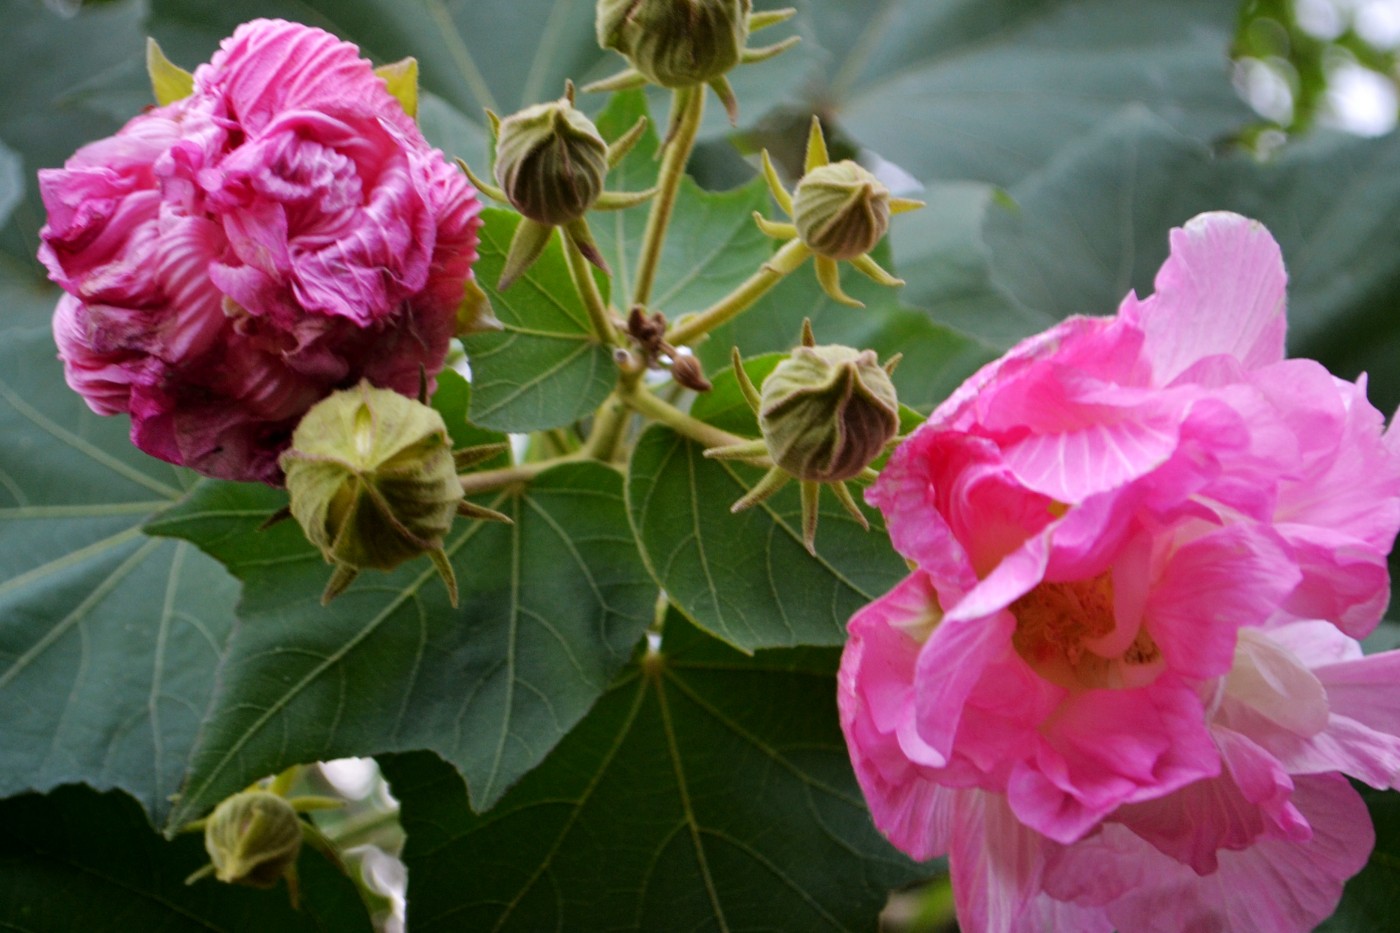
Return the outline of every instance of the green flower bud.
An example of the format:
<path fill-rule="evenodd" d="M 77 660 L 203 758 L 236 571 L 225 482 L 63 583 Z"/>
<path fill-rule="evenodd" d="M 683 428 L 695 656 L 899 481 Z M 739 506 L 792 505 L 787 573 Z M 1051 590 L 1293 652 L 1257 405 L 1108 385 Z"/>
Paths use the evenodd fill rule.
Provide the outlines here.
<path fill-rule="evenodd" d="M 302 824 L 292 806 L 283 798 L 267 791 L 253 790 L 236 794 L 219 803 L 205 824 L 205 847 L 211 859 L 215 876 L 221 881 L 263 888 L 272 887 L 295 864 L 302 842 Z"/>
<path fill-rule="evenodd" d="M 880 454 L 899 429 L 899 409 L 894 386 L 872 350 L 859 351 L 843 346 L 799 346 L 765 379 L 760 393 L 759 426 L 772 461 L 798 479 L 819 482 L 837 482 L 855 477 Z"/>
<path fill-rule="evenodd" d="M 553 102 L 529 107 L 502 120 L 498 130 L 495 178 L 508 200 L 524 216 L 543 225 L 561 226 L 582 218 L 602 193 L 608 167 L 608 147 L 592 122 L 565 97 Z"/>
<path fill-rule="evenodd" d="M 598 0 L 596 16 L 596 31 L 599 45 L 621 53 L 640 74 L 653 83 L 669 89 L 708 83 L 722 76 L 740 62 L 748 40 L 748 22 L 752 7 L 751 0 Z"/>
<path fill-rule="evenodd" d="M 325 598 L 332 598 L 363 568 L 387 570 L 423 553 L 440 559 L 443 539 L 463 498 L 446 427 L 440 415 L 425 404 L 362 381 L 356 388 L 337 392 L 317 404 L 305 415 L 293 434 L 292 447 L 280 457 L 291 499 L 290 509 L 310 540 L 337 569 Z"/>
<path fill-rule="evenodd" d="M 797 183 L 793 199 L 793 218 L 800 240 L 819 255 L 838 260 L 852 259 L 871 250 L 887 232 L 890 220 L 890 194 L 887 188 L 868 171 L 849 159 L 813 168 Z"/>

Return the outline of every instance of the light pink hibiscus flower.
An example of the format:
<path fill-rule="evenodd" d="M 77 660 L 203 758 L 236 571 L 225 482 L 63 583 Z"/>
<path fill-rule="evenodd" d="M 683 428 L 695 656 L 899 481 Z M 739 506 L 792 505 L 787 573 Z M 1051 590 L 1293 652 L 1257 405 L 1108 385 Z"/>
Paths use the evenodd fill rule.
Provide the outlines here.
<path fill-rule="evenodd" d="M 378 386 L 414 395 L 423 369 L 431 376 L 441 369 L 475 255 L 479 205 L 464 176 L 432 148 L 356 47 L 320 30 L 281 21 L 259 20 L 243 25 L 195 75 L 192 95 L 137 116 L 114 136 L 80 148 L 63 167 L 38 173 L 48 217 L 39 256 L 65 293 L 55 313 L 54 332 L 69 383 L 99 414 L 131 413 L 133 443 L 152 455 L 220 478 L 281 482 L 278 458 L 303 412 L 326 395 L 366 378 Z"/>
<path fill-rule="evenodd" d="M 1366 808 L 1342 774 L 1382 788 L 1400 785 L 1400 651 L 1362 657 L 1356 641 L 1374 628 L 1389 596 L 1385 560 L 1400 524 L 1400 445 L 1365 396 L 1365 383 L 1339 381 L 1313 361 L 1284 359 L 1284 269 L 1278 247 L 1263 226 L 1234 214 L 1202 214 L 1171 234 L 1172 251 L 1146 301 L 1129 294 L 1113 318 L 1074 318 L 1024 342 L 974 376 L 897 450 L 869 497 L 886 515 L 893 542 L 916 566 L 906 581 L 853 617 L 838 682 L 842 726 L 875 822 L 897 846 L 920 860 L 948 852 L 961 924 L 969 931 L 1092 930 L 1308 930 L 1334 910 L 1345 880 L 1362 867 L 1374 842 Z"/>

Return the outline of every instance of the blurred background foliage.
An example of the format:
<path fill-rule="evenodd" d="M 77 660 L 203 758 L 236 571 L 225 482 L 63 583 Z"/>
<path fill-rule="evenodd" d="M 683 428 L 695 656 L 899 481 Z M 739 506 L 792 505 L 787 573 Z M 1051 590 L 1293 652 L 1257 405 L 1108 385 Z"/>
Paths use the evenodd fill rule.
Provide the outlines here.
<path fill-rule="evenodd" d="M 1201 210 L 1230 209 L 1262 219 L 1281 242 L 1290 272 L 1290 352 L 1320 359 L 1344 379 L 1368 372 L 1372 399 L 1387 413 L 1400 404 L 1400 146 L 1396 134 L 1400 0 L 1013 0 L 796 0 L 799 48 L 735 75 L 742 119 L 731 128 L 712 104 L 691 171 L 710 190 L 751 183 L 760 147 L 795 175 L 810 114 L 821 116 L 837 156 L 858 157 L 900 194 L 925 199 L 929 208 L 898 219 L 891 237 L 892 264 L 909 283 L 901 294 L 857 292 L 872 305 L 864 316 L 830 307 L 809 283 L 794 281 L 773 294 L 771 325 L 757 311 L 700 353 L 710 365 L 722 364 L 731 338 L 749 355 L 786 348 L 802 315 L 816 317 L 820 336 L 905 352 L 900 389 L 909 404 L 927 411 L 963 376 L 1019 339 L 1071 313 L 1111 313 L 1129 288 L 1145 295 L 1167 250 L 1167 231 Z M 591 0 L 0 0 L 0 298 L 0 334 L 19 341 L 0 378 L 20 393 L 53 381 L 57 366 L 43 332 L 56 295 L 34 257 L 42 214 L 33 173 L 116 128 L 150 101 L 143 68 L 144 36 L 154 34 L 174 62 L 193 68 L 242 20 L 275 15 L 321 26 L 357 42 L 376 63 L 416 55 L 422 66 L 424 131 L 434 143 L 483 171 L 489 160 L 483 108 L 504 114 L 559 93 L 567 76 L 581 83 L 615 72 L 619 62 L 593 45 Z M 327 833 L 354 847 L 365 878 L 359 892 L 383 929 L 402 924 L 403 867 L 375 853 L 396 854 L 404 841 L 391 801 L 371 762 L 307 773 L 310 787 L 343 795 L 350 806 L 321 820 Z M 0 795 L 42 791 L 76 781 L 137 792 L 152 820 L 163 820 L 199 724 L 197 714 L 165 760 L 163 777 L 138 776 L 149 758 L 125 766 L 110 736 L 75 745 L 62 765 L 0 732 Z M 0 839 L 0 869 L 30 866 L 0 885 L 0 924 L 19 921 L 4 904 L 24 883 L 58 884 L 65 863 L 103 872 L 123 859 L 117 843 L 85 852 L 35 830 Z M 1332 929 L 1378 929 L 1387 922 L 1385 890 L 1400 882 L 1400 829 L 1392 795 L 1368 797 L 1378 817 L 1378 855 L 1351 888 Z M 116 841 L 150 827 L 126 803 L 65 791 L 5 800 L 7 826 L 31 827 L 59 812 Z M 0 453 L 0 506 L 76 509 L 92 499 L 68 487 L 34 495 L 34 445 L 20 437 Z M 885 918 L 890 930 L 954 929 L 945 881 L 895 896 Z M 0 609 L 47 550 L 29 522 L 0 521 Z M 33 724 L 43 702 L 2 669 L 34 646 L 0 633 L 0 721 Z M 164 897 L 187 897 L 150 871 L 141 882 Z M 200 899 L 191 917 L 228 909 Z M 234 624 L 225 617 L 208 636 L 217 643 Z M 604 100 L 584 95 L 579 103 L 596 112 Z M 239 929 L 229 914 L 214 928 Z"/>

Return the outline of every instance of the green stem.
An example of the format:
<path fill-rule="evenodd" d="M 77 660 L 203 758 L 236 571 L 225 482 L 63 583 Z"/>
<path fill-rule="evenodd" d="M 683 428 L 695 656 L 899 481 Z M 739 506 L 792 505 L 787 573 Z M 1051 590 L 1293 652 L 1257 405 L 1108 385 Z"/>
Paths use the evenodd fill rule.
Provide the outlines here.
<path fill-rule="evenodd" d="M 710 307 L 680 320 L 667 332 L 666 340 L 674 346 L 691 342 L 730 320 L 751 306 L 787 275 L 801 266 L 812 252 L 801 240 L 793 239 L 784 244 L 770 259 L 731 293 Z"/>
<path fill-rule="evenodd" d="M 673 93 L 672 106 L 678 114 L 673 137 L 667 143 L 663 153 L 658 180 L 658 191 L 653 200 L 644 235 L 633 293 L 633 305 L 646 306 L 649 302 L 662 249 L 682 177 L 700 126 L 704 104 L 704 86 L 677 88 Z"/>
<path fill-rule="evenodd" d="M 527 482 L 546 470 L 562 463 L 577 461 L 584 458 L 582 451 L 554 458 L 518 464 L 508 467 L 468 473 L 459 475 L 459 480 L 466 495 L 471 496 L 497 490 L 510 485 Z"/>
<path fill-rule="evenodd" d="M 562 236 L 571 277 L 588 314 L 594 333 L 603 344 L 613 346 L 623 345 L 591 271 L 592 267 L 569 235 Z"/>
<path fill-rule="evenodd" d="M 638 385 L 622 396 L 627 405 L 635 411 L 696 441 L 708 448 L 726 446 L 742 443 L 747 439 L 729 433 L 692 417 L 660 399 L 643 386 Z"/>
<path fill-rule="evenodd" d="M 584 452 L 586 456 L 605 462 L 610 462 L 617 458 L 630 412 L 619 391 L 614 391 L 602 404 L 595 414 Z"/>

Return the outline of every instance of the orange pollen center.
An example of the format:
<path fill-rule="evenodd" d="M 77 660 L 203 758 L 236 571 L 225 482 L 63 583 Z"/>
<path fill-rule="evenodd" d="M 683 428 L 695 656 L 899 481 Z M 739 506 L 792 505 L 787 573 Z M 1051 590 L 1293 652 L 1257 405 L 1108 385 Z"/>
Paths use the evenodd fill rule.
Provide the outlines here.
<path fill-rule="evenodd" d="M 1043 582 L 1009 607 L 1016 621 L 1012 644 L 1020 656 L 1045 679 L 1072 689 L 1127 688 L 1153 680 L 1160 669 L 1161 651 L 1146 630 L 1139 629 L 1124 649 L 1120 640 L 1110 638 L 1118 627 L 1114 611 L 1114 590 L 1109 572 L 1091 579 L 1057 583 Z"/>

